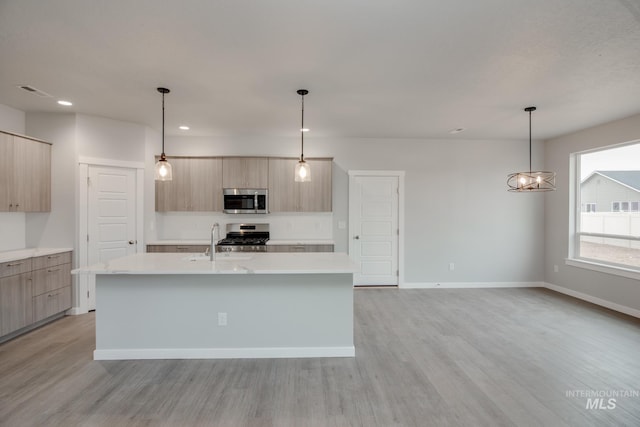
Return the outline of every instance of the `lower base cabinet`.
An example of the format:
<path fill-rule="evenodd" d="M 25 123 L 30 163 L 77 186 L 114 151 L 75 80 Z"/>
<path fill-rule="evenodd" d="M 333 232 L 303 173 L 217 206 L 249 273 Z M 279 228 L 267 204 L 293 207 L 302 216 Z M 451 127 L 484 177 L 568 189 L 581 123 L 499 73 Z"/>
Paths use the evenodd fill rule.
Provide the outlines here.
<path fill-rule="evenodd" d="M 189 253 L 196 253 L 205 252 L 210 245 L 167 245 L 159 244 L 157 245 L 147 245 L 147 252 L 152 253 L 182 253 L 180 252 Z"/>
<path fill-rule="evenodd" d="M 22 273 L 0 279 L 0 337 L 27 326 L 33 322 L 32 286 L 31 273 Z"/>
<path fill-rule="evenodd" d="M 71 277 L 71 251 L 49 255 L 24 259 L 0 264 L 0 342 L 10 338 L 15 335 L 29 330 L 29 326 L 35 325 L 43 320 L 66 311 L 72 306 Z"/>
<path fill-rule="evenodd" d="M 334 252 L 334 244 L 308 244 L 290 245 L 287 244 L 283 245 L 267 245 L 267 252 L 282 252 L 286 253 L 295 252 Z"/>

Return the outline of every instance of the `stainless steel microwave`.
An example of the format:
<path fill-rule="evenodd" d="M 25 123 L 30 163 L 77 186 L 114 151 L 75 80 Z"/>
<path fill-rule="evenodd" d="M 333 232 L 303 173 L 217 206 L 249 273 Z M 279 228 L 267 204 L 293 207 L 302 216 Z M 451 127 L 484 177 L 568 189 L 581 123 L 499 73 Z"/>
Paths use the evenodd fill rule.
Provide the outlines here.
<path fill-rule="evenodd" d="M 268 189 L 237 189 L 225 188 L 223 191 L 223 209 L 224 213 L 233 214 L 264 214 L 268 213 Z"/>

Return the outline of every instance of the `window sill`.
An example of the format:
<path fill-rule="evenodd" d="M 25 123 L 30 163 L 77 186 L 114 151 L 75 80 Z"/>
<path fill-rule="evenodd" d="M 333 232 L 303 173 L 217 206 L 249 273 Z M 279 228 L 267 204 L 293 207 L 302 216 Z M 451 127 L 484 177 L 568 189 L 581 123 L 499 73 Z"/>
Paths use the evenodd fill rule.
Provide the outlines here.
<path fill-rule="evenodd" d="M 596 271 L 603 273 L 614 275 L 637 280 L 640 280 L 640 272 L 633 269 L 603 264 L 593 261 L 581 259 L 569 259 L 565 259 L 565 264 L 575 267 Z"/>

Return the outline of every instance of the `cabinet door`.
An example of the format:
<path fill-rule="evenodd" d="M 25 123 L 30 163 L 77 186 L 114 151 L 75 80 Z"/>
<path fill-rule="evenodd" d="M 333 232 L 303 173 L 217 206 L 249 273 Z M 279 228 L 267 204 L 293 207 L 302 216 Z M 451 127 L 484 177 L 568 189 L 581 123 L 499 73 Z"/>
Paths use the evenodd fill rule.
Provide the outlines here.
<path fill-rule="evenodd" d="M 156 211 L 188 211 L 188 193 L 190 193 L 190 187 L 189 158 L 168 158 L 169 163 L 172 165 L 172 170 L 173 176 L 171 181 L 155 181 Z"/>
<path fill-rule="evenodd" d="M 262 157 L 225 157 L 223 160 L 223 175 L 222 184 L 223 188 L 267 188 L 269 181 L 269 159 Z"/>
<path fill-rule="evenodd" d="M 0 133 L 0 211 L 8 211 L 13 210 L 10 198 L 10 190 L 13 185 L 13 136 L 8 134 Z"/>
<path fill-rule="evenodd" d="M 295 165 L 297 164 L 297 159 L 285 158 L 269 158 L 269 212 L 296 212 L 300 210 L 299 201 L 299 184 L 309 184 L 307 183 L 296 183 L 294 180 Z"/>
<path fill-rule="evenodd" d="M 14 169 L 14 176 L 15 182 L 14 189 L 15 193 L 13 198 L 18 206 L 17 210 L 23 212 L 46 212 L 50 211 L 51 189 L 50 179 L 51 175 L 51 145 L 16 136 L 14 136 L 14 162 L 18 167 Z"/>
<path fill-rule="evenodd" d="M 218 158 L 191 158 L 189 161 L 190 185 L 188 206 L 190 211 L 222 211 L 223 204 L 222 195 L 222 163 L 222 159 Z"/>
<path fill-rule="evenodd" d="M 311 181 L 306 183 L 297 183 L 299 187 L 300 200 L 299 204 L 300 208 L 299 211 L 306 212 L 332 212 L 332 160 L 325 159 L 315 160 L 306 160 L 309 164 L 311 172 Z"/>
<path fill-rule="evenodd" d="M 156 181 L 156 211 L 222 211 L 222 161 L 218 158 L 167 158 L 173 167 L 173 179 L 169 181 Z"/>
<path fill-rule="evenodd" d="M 25 273 L 0 279 L 0 335 L 5 335 L 31 324 L 33 319 L 32 308 L 32 300 L 31 273 Z"/>

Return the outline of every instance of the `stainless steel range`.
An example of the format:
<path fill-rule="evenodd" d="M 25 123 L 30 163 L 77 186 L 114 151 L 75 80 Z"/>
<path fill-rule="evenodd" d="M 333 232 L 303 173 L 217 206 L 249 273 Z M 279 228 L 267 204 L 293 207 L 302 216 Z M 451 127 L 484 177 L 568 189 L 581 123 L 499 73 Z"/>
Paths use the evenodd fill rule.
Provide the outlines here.
<path fill-rule="evenodd" d="M 260 223 L 256 224 L 245 223 L 241 224 L 235 223 L 226 225 L 226 237 L 217 243 L 217 252 L 267 252 L 266 242 L 269 240 L 269 224 Z"/>

